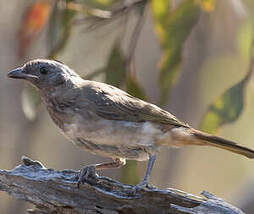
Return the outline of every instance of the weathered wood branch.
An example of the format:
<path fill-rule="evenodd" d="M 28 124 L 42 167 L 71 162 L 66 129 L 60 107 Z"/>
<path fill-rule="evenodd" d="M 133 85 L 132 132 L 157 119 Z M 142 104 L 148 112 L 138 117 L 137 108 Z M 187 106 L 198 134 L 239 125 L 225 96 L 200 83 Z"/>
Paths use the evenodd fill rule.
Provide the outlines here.
<path fill-rule="evenodd" d="M 88 213 L 116 214 L 119 213 L 124 214 L 141 213 L 169 213 L 184 214 L 209 213 L 242 214 L 243 212 L 222 200 L 206 192 L 201 193 L 205 198 L 192 195 L 178 190 L 172 189 L 161 190 L 154 187 L 138 189 L 131 185 L 125 185 L 106 177 L 100 177 L 82 185 L 78 190 L 76 182 L 77 172 L 70 170 L 57 171 L 53 169 L 47 169 L 40 162 L 24 157 L 22 159 L 23 163 L 12 170 L 0 170 L 0 190 L 8 193 L 16 198 L 33 203 L 37 208 L 28 212 L 33 213 L 61 213 L 65 214 Z"/>

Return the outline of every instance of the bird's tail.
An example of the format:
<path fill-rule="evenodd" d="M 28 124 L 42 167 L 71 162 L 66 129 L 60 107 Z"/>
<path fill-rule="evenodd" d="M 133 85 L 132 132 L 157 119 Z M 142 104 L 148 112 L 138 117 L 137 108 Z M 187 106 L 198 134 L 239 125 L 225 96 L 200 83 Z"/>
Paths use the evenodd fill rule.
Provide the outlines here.
<path fill-rule="evenodd" d="M 232 141 L 219 137 L 211 135 L 198 131 L 194 130 L 192 134 L 193 134 L 194 137 L 202 141 L 204 141 L 204 145 L 208 145 L 224 149 L 235 153 L 243 155 L 249 158 L 254 158 L 254 150 L 248 148 L 243 146 L 241 146 Z"/>

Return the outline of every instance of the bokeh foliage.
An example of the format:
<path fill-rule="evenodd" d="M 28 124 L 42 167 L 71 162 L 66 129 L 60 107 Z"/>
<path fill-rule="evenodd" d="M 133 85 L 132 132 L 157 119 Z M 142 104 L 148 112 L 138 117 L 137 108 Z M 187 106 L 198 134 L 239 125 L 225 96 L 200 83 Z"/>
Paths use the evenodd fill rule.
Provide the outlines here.
<path fill-rule="evenodd" d="M 246 87 L 246 83 L 247 83 L 249 79 L 249 75 L 247 75 L 244 79 L 235 85 L 224 92 L 221 96 L 217 97 L 209 107 L 202 121 L 200 126 L 202 130 L 215 134 L 218 128 L 225 124 L 233 122 L 239 117 L 243 109 L 244 103 L 244 91 Z"/>
<path fill-rule="evenodd" d="M 200 14 L 200 9 L 198 5 L 194 0 L 184 0 L 176 9 L 170 10 L 170 1 L 161 0 L 159 1 L 152 1 L 151 5 L 154 16 L 155 25 L 155 29 L 158 35 L 162 50 L 163 53 L 159 64 L 160 76 L 159 81 L 159 85 L 161 90 L 161 94 L 160 103 L 162 105 L 166 103 L 170 90 L 175 82 L 178 76 L 180 71 L 179 67 L 181 62 L 182 55 L 182 51 L 184 43 L 190 34 L 194 26 L 197 22 Z"/>
<path fill-rule="evenodd" d="M 238 119 L 242 112 L 244 108 L 245 100 L 245 91 L 251 77 L 253 73 L 254 59 L 254 48 L 253 29 L 253 25 L 248 22 L 243 25 L 242 29 L 239 33 L 238 40 L 237 39 L 238 44 L 237 45 L 240 51 L 242 59 L 246 58 L 249 63 L 248 71 L 244 77 L 237 83 L 229 88 L 220 95 L 219 95 L 212 101 L 202 119 L 200 124 L 200 128 L 204 131 L 215 134 L 219 128 L 226 124 L 234 122 Z"/>

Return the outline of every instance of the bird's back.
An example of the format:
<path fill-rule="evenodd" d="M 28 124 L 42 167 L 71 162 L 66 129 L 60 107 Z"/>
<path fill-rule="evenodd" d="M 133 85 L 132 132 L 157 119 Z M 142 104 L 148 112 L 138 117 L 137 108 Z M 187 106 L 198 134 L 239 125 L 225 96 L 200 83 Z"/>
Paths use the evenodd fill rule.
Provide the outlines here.
<path fill-rule="evenodd" d="M 155 123 L 161 124 L 165 124 L 177 126 L 189 127 L 188 125 L 180 121 L 174 116 L 168 112 L 152 104 L 139 99 L 117 88 L 110 85 L 98 82 L 84 80 L 77 89 L 79 92 L 81 97 L 78 100 L 82 102 L 77 102 L 77 105 L 81 108 L 88 105 L 93 106 L 91 110 L 101 117 L 110 120 L 118 120 L 136 122 L 144 122 L 149 121 Z"/>

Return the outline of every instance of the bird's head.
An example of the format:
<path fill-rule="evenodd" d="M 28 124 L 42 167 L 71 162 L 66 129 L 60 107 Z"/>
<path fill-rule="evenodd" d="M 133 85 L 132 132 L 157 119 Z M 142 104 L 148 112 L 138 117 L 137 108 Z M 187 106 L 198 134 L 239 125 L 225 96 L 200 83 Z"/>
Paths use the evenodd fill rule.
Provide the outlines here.
<path fill-rule="evenodd" d="M 23 79 L 28 81 L 35 86 L 40 89 L 48 89 L 57 87 L 64 84 L 68 84 L 69 80 L 73 79 L 71 78 L 79 77 L 75 72 L 70 69 L 65 65 L 57 61 L 52 60 L 40 59 L 35 59 L 37 60 L 32 60 L 28 62 L 21 67 L 15 69 L 9 72 L 8 75 L 9 78 Z"/>

